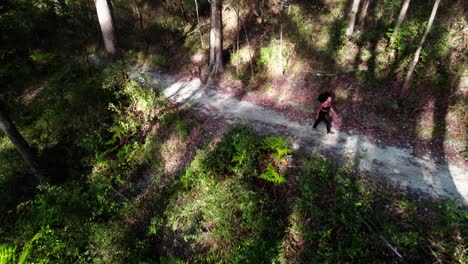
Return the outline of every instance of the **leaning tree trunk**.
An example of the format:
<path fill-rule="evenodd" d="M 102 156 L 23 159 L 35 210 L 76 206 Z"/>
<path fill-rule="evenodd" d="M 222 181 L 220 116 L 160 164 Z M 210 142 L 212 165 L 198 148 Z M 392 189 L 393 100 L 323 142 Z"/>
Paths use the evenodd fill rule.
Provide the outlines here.
<path fill-rule="evenodd" d="M 429 32 L 434 21 L 437 10 L 440 3 L 440 0 L 436 0 L 433 7 L 432 12 L 427 25 L 425 31 L 416 51 L 415 54 L 414 58 L 409 68 L 403 85 L 400 94 L 400 100 L 401 100 L 407 97 L 409 90 L 410 82 L 412 75 L 413 72 L 417 63 L 418 63 L 419 57 L 424 43 Z"/>
<path fill-rule="evenodd" d="M 6 135 L 10 140 L 23 159 L 29 167 L 34 175 L 42 185 L 46 183 L 45 177 L 41 174 L 41 170 L 37 159 L 35 154 L 33 150 L 25 140 L 19 132 L 9 117 L 8 113 L 3 103 L 0 100 L 0 128 Z"/>
<path fill-rule="evenodd" d="M 398 19 L 396 22 L 396 24 L 392 35 L 389 44 L 389 45 L 391 48 L 398 34 L 398 32 L 406 16 L 407 11 L 410 3 L 410 0 L 405 0 L 399 14 Z"/>
<path fill-rule="evenodd" d="M 102 35 L 104 41 L 105 47 L 106 52 L 111 56 L 115 55 L 116 51 L 116 38 L 113 20 L 112 19 L 112 15 L 107 0 L 95 0 L 95 4 L 99 22 Z"/>
<path fill-rule="evenodd" d="M 360 1 L 361 0 L 353 0 L 352 8 L 350 13 L 349 16 L 349 20 L 348 27 L 346 33 L 347 36 L 350 37 L 353 35 L 355 25 L 356 21 L 356 16 L 358 12 Z"/>
<path fill-rule="evenodd" d="M 222 0 L 211 0 L 211 18 L 210 22 L 211 26 L 210 33 L 210 55 L 209 64 L 210 74 L 216 74 L 220 73 L 224 70 L 223 65 L 223 60 L 222 56 L 223 52 L 222 18 Z"/>
<path fill-rule="evenodd" d="M 361 11 L 359 19 L 359 23 L 361 27 L 363 26 L 367 16 L 368 12 L 368 10 L 370 3 L 371 0 L 365 0 L 361 8 Z"/>

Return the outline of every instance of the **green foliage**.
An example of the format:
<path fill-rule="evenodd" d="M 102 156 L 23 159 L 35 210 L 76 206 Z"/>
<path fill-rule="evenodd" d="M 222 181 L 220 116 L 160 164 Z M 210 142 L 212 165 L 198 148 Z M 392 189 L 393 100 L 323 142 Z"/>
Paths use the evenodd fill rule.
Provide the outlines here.
<path fill-rule="evenodd" d="M 16 247 L 8 244 L 0 244 L 0 264 L 4 264 L 15 263 L 16 261 Z"/>
<path fill-rule="evenodd" d="M 309 224 L 301 227 L 303 238 L 316 250 L 308 250 L 304 253 L 306 257 L 322 261 L 349 261 L 378 259 L 382 261 L 391 261 L 395 256 L 387 249 L 380 236 L 382 236 L 402 254 L 407 262 L 417 262 L 429 259 L 462 259 L 465 253 L 461 253 L 460 249 L 465 243 L 466 239 L 459 240 L 451 235 L 453 230 L 465 230 L 460 232 L 466 233 L 465 211 L 457 209 L 460 205 L 449 200 L 441 205 L 430 201 L 411 201 L 401 193 L 396 194 L 394 188 L 387 186 L 376 186 L 355 175 L 346 167 L 337 168 L 333 163 L 313 154 L 310 159 L 304 160 L 300 169 L 301 177 L 298 183 L 298 207 L 301 213 L 306 218 L 310 218 Z M 451 252 L 439 251 L 435 248 L 433 243 L 449 248 Z M 431 247 L 432 253 L 427 252 L 423 247 Z"/>
<path fill-rule="evenodd" d="M 288 141 L 286 138 L 282 137 L 267 137 L 262 140 L 262 142 L 260 148 L 267 151 L 271 151 L 272 152 L 271 157 L 277 162 L 284 162 L 284 156 L 288 155 L 288 154 L 292 153 L 292 151 L 288 146 Z"/>
<path fill-rule="evenodd" d="M 257 61 L 258 65 L 262 65 L 266 67 L 271 75 L 276 76 L 281 75 L 285 73 L 287 68 L 291 63 L 292 58 L 293 60 L 294 48 L 294 44 L 288 41 L 283 40 L 282 44 L 278 39 L 273 39 L 268 46 L 260 48 L 260 55 Z"/>
<path fill-rule="evenodd" d="M 213 151 L 209 153 L 206 162 L 210 169 L 211 167 L 215 174 L 222 175 L 228 172 L 232 172 L 240 175 L 249 176 L 257 175 L 257 170 L 255 161 L 258 154 L 258 137 L 255 133 L 252 128 L 243 125 L 239 125 L 230 129 Z"/>
<path fill-rule="evenodd" d="M 280 176 L 276 170 L 270 162 L 267 166 L 266 170 L 260 175 L 258 177 L 267 181 L 275 184 L 279 184 L 287 182 L 287 180 L 282 176 Z"/>

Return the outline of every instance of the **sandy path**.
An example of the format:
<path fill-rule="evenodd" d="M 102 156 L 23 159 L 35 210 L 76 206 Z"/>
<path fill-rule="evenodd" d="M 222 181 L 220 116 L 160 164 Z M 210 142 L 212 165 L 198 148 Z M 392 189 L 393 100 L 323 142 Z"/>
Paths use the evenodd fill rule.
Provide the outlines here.
<path fill-rule="evenodd" d="M 320 153 L 342 162 L 352 160 L 356 169 L 373 177 L 384 177 L 394 184 L 415 189 L 434 196 L 453 198 L 468 206 L 468 174 L 464 169 L 453 164 L 437 164 L 431 157 L 421 158 L 415 157 L 409 149 L 390 147 L 380 147 L 372 143 L 364 135 L 352 135 L 345 131 L 337 131 L 332 135 L 326 135 L 324 125 L 319 126 L 318 131 L 312 128 L 313 120 L 307 120 L 300 122 L 290 120 L 284 114 L 270 110 L 255 104 L 238 100 L 227 95 L 218 93 L 210 87 L 204 85 L 197 79 L 187 82 L 182 82 L 175 80 L 168 75 L 160 72 L 139 70 L 130 71 L 130 76 L 138 81 L 154 84 L 158 81 L 160 85 L 156 85 L 169 99 L 182 104 L 186 104 L 196 111 L 201 111 L 214 118 L 221 118 L 229 123 L 241 122 L 249 124 L 262 133 L 282 134 L 289 137 L 295 149 L 302 147 L 310 151 L 315 150 Z"/>

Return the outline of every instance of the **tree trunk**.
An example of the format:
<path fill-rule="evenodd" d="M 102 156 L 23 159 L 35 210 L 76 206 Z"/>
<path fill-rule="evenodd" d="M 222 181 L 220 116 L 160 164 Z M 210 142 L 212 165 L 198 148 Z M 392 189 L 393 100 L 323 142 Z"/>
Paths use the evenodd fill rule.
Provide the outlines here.
<path fill-rule="evenodd" d="M 349 20 L 348 27 L 346 33 L 347 36 L 350 37 L 353 35 L 355 25 L 356 21 L 356 16 L 358 12 L 360 1 L 361 0 L 353 0 L 352 8 L 349 16 Z"/>
<path fill-rule="evenodd" d="M 239 40 L 240 36 L 240 12 L 239 7 L 240 5 L 239 0 L 237 0 L 236 13 L 237 17 L 237 21 L 236 40 L 236 47 L 235 49 L 237 53 L 236 54 L 236 76 L 239 77 L 239 62 L 240 56 L 239 52 L 240 48 Z"/>
<path fill-rule="evenodd" d="M 116 37 L 115 32 L 114 25 L 110 8 L 107 0 L 95 0 L 95 4 L 99 22 L 101 31 L 105 46 L 106 51 L 110 56 L 114 56 L 116 52 Z"/>
<path fill-rule="evenodd" d="M 196 12 L 197 18 L 197 26 L 200 38 L 201 44 L 202 49 L 205 49 L 205 45 L 203 39 L 203 38 L 200 27 L 200 20 L 199 13 L 198 2 L 197 0 L 193 0 L 195 1 Z"/>
<path fill-rule="evenodd" d="M 139 23 L 140 30 L 143 32 L 144 31 L 143 18 L 143 17 L 139 9 L 139 6 L 137 0 L 133 0 L 134 6 L 135 6 L 135 10 Z"/>
<path fill-rule="evenodd" d="M 432 12 L 427 25 L 425 31 L 416 51 L 415 54 L 414 58 L 409 68 L 403 85 L 400 94 L 400 100 L 401 100 L 407 97 L 409 90 L 410 82 L 412 75 L 413 72 L 417 63 L 418 63 L 419 57 L 424 43 L 433 23 L 437 12 L 438 7 L 440 3 L 440 0 L 436 0 L 433 7 Z"/>
<path fill-rule="evenodd" d="M 362 6 L 360 15 L 359 20 L 360 27 L 361 26 L 363 26 L 367 16 L 368 10 L 370 3 L 371 0 L 365 0 Z"/>
<path fill-rule="evenodd" d="M 10 119 L 3 102 L 0 101 L 0 128 L 6 135 L 10 140 L 23 159 L 29 167 L 34 175 L 38 180 L 41 184 L 45 184 L 46 181 L 40 170 L 39 164 L 33 150 L 25 140 L 19 132 L 16 127 Z"/>
<path fill-rule="evenodd" d="M 210 74 L 216 74 L 220 73 L 224 70 L 223 65 L 223 56 L 222 58 L 223 50 L 223 46 L 222 23 L 222 0 L 211 0 L 211 15 L 210 22 L 211 26 L 210 33 L 210 59 L 209 64 Z"/>
<path fill-rule="evenodd" d="M 406 16 L 407 11 L 410 3 L 410 0 L 404 0 L 404 2 L 399 14 L 394 30 L 389 43 L 389 47 L 393 47 L 392 46 L 397 36 L 399 29 L 401 26 Z"/>
<path fill-rule="evenodd" d="M 283 26 L 282 22 L 283 14 L 283 1 L 281 1 L 280 16 L 280 44 L 279 61 L 279 65 L 281 74 L 282 76 L 284 71 L 283 68 Z"/>

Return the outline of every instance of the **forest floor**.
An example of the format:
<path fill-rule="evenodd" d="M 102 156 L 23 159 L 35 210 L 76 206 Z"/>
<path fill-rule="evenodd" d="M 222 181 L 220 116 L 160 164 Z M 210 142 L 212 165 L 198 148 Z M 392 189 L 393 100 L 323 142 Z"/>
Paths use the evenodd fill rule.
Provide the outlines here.
<path fill-rule="evenodd" d="M 371 129 L 357 128 L 352 126 L 353 122 L 337 120 L 334 128 L 335 134 L 327 134 L 323 123 L 316 130 L 312 128 L 314 121 L 313 114 L 296 109 L 284 107 L 277 107 L 273 104 L 262 102 L 261 98 L 236 93 L 221 84 L 213 85 L 203 85 L 199 78 L 185 78 L 160 71 L 139 67 L 135 67 L 130 73 L 131 78 L 157 87 L 167 98 L 183 107 L 189 108 L 214 121 L 212 134 L 217 134 L 218 130 L 230 124 L 237 123 L 249 124 L 262 134 L 288 136 L 294 149 L 302 149 L 309 152 L 313 151 L 342 163 L 351 163 L 355 170 L 380 180 L 390 182 L 398 186 L 417 192 L 440 198 L 455 198 L 468 207 L 468 180 L 466 176 L 467 166 L 465 161 L 443 152 L 439 156 L 429 149 L 426 150 L 411 142 L 405 141 L 397 136 L 380 135 Z M 355 109 L 346 109 L 349 113 L 355 113 Z"/>

